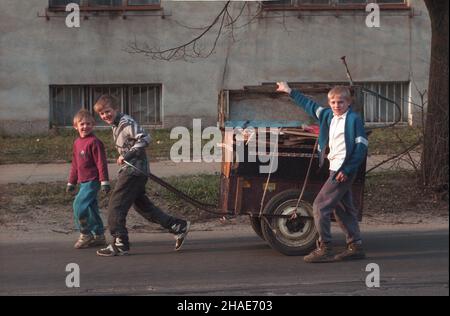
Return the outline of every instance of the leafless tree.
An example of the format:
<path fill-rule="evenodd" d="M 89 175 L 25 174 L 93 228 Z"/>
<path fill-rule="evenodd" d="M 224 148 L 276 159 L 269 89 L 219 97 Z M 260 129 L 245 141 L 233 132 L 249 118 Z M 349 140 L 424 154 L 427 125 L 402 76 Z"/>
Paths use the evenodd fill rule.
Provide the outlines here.
<path fill-rule="evenodd" d="M 166 48 L 151 46 L 146 43 L 139 43 L 136 39 L 128 45 L 127 52 L 134 54 L 142 54 L 156 60 L 172 61 L 177 60 L 187 60 L 195 58 L 206 58 L 213 54 L 215 50 L 220 37 L 227 33 L 234 41 L 234 33 L 237 28 L 240 28 L 250 23 L 256 19 L 261 11 L 261 6 L 258 2 L 256 11 L 252 12 L 250 18 L 243 24 L 237 26 L 237 22 L 241 17 L 246 9 L 251 11 L 250 2 L 239 3 L 240 7 L 237 14 L 233 15 L 230 1 L 227 1 L 220 11 L 213 19 L 211 23 L 203 27 L 189 27 L 176 22 L 183 27 L 199 31 L 199 33 L 187 41 L 174 47 Z M 210 34 L 215 34 L 211 44 L 208 45 L 208 48 L 201 47 L 200 40 Z"/>

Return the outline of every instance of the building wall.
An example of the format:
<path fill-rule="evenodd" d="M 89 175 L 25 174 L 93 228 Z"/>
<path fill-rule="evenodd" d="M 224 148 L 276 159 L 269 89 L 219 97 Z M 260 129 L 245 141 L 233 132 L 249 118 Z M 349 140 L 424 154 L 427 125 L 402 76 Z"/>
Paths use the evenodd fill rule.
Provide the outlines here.
<path fill-rule="evenodd" d="M 284 80 L 294 82 L 346 81 L 345 70 L 340 60 L 341 56 L 346 55 L 354 81 L 414 81 L 419 90 L 427 89 L 431 34 L 428 14 L 422 0 L 411 0 L 412 11 L 381 11 L 381 28 L 369 28 L 365 26 L 366 12 L 353 12 L 309 14 L 305 11 L 300 19 L 297 12 L 285 12 L 284 18 L 277 12 L 265 12 L 251 24 L 235 29 L 233 41 L 229 35 L 221 38 L 212 57 L 190 61 L 156 61 L 142 55 L 129 54 L 124 50 L 135 37 L 140 42 L 155 43 L 162 48 L 177 45 L 191 38 L 200 31 L 186 28 L 179 24 L 196 27 L 208 24 L 225 3 L 219 2 L 183 2 L 161 1 L 166 16 L 128 16 L 125 20 L 119 16 L 89 16 L 87 20 L 81 19 L 81 28 L 66 28 L 64 12 L 48 20 L 37 15 L 44 15 L 48 0 L 17 1 L 13 0 L 0 0 L 0 90 L 0 127 L 5 134 L 45 132 L 49 125 L 49 84 L 104 84 L 161 83 L 163 87 L 162 103 L 164 127 L 192 124 L 192 118 L 204 118 L 204 125 L 215 125 L 217 114 L 217 96 L 220 89 L 240 89 L 244 86 Z M 412 85 L 411 94 L 413 101 L 418 101 L 418 94 Z M 245 11 L 238 25 L 243 25 L 249 12 Z M 216 34 L 212 33 L 202 43 L 210 43 Z M 237 14 L 242 3 L 234 2 L 233 7 Z"/>

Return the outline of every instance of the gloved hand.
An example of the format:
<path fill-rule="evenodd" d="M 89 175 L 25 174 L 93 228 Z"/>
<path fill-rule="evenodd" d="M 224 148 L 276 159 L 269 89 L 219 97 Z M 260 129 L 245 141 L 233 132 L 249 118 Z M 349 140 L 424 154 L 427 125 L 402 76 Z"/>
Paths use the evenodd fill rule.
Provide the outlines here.
<path fill-rule="evenodd" d="M 101 185 L 101 188 L 102 192 L 106 194 L 110 192 L 111 188 L 112 187 L 108 184 L 103 184 L 105 185 Z"/>
<path fill-rule="evenodd" d="M 67 184 L 66 188 L 66 192 L 69 193 L 73 193 L 75 190 L 75 186 L 72 184 Z"/>

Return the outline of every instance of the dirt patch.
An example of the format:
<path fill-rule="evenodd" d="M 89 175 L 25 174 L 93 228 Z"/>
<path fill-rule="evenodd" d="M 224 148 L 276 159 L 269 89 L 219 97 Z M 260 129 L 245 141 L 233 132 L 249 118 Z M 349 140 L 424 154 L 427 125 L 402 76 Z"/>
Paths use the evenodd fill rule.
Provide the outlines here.
<path fill-rule="evenodd" d="M 66 182 L 54 182 L 50 183 L 14 184 L 0 185 L 0 226 L 3 232 L 33 232 L 70 234 L 75 231 L 72 207 L 74 196 L 65 192 Z M 194 208 L 180 200 L 171 193 L 159 186 L 152 183 L 147 183 L 147 192 L 154 203 L 166 212 L 174 216 L 188 219 L 193 223 L 196 230 L 209 230 L 212 226 L 216 228 L 225 227 L 248 222 L 246 217 L 226 221 L 220 220 L 220 216 L 207 213 Z M 198 175 L 164 178 L 172 185 L 183 190 L 186 194 L 206 203 L 216 205 L 218 198 L 219 177 L 215 175 Z M 165 231 L 157 224 L 151 223 L 145 220 L 132 208 L 127 218 L 127 226 L 130 232 L 152 232 Z M 103 222 L 107 227 L 107 208 L 109 196 L 99 193 L 99 205 Z"/>
<path fill-rule="evenodd" d="M 448 198 L 423 189 L 418 184 L 412 172 L 401 172 L 389 173 L 379 173 L 369 174 L 366 179 L 365 191 L 363 225 L 448 224 Z M 3 232 L 34 232 L 68 234 L 74 232 L 73 215 L 72 208 L 73 196 L 64 192 L 65 183 L 20 184 L 0 185 L 0 226 Z M 248 225 L 249 221 L 247 215 L 227 220 L 221 220 L 220 217 L 197 210 L 179 200 L 161 188 L 154 186 L 149 186 L 148 191 L 154 203 L 172 215 L 189 219 L 194 223 L 193 230 L 204 230 L 231 229 L 237 225 Z M 217 204 L 218 177 L 211 175 L 199 177 L 195 176 L 171 180 L 173 185 L 186 188 L 186 193 L 210 204 Z M 159 225 L 148 222 L 131 209 L 127 219 L 127 226 L 131 232 L 158 232 L 163 230 Z M 108 196 L 100 193 L 99 202 L 105 225 Z"/>
<path fill-rule="evenodd" d="M 438 222 L 448 222 L 449 209 L 448 194 L 433 192 L 422 187 L 419 183 L 417 178 L 413 172 L 388 172 L 369 174 L 366 178 L 364 202 L 364 221 L 368 223 L 411 224 L 416 224 Z"/>

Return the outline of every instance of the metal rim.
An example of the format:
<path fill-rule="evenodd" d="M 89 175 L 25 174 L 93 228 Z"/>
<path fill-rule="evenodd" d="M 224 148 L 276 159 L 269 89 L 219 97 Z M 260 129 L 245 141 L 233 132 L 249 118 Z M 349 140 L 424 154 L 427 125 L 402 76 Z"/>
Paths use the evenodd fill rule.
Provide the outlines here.
<path fill-rule="evenodd" d="M 312 218 L 298 218 L 291 220 L 288 218 L 277 218 L 272 221 L 272 226 L 276 231 L 277 239 L 281 242 L 289 246 L 296 247 L 303 246 L 310 243 L 315 237 L 315 230 L 314 223 L 312 219 L 313 213 L 312 206 L 308 203 L 301 201 L 298 206 L 297 215 L 309 217 Z M 297 200 L 288 200 L 279 205 L 274 212 L 275 214 L 292 215 L 297 204 Z"/>

